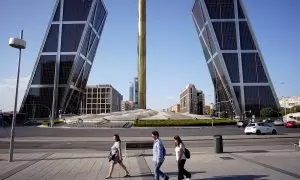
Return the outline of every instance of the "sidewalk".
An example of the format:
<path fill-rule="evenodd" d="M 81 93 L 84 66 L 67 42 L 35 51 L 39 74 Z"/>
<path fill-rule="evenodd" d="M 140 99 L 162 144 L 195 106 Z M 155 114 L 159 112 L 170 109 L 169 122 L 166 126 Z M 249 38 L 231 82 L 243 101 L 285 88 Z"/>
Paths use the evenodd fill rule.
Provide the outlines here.
<path fill-rule="evenodd" d="M 93 142 L 91 141 L 104 142 L 110 142 L 112 141 L 112 137 L 15 137 L 15 141 L 22 142 L 26 142 L 31 141 L 29 142 L 55 141 L 88 141 Z M 223 139 L 228 140 L 252 139 L 261 139 L 282 138 L 299 138 L 300 140 L 300 133 L 290 133 L 292 134 L 278 135 L 264 135 L 260 136 L 254 135 L 227 135 L 223 136 Z M 181 138 L 185 140 L 186 141 L 207 140 L 212 140 L 214 136 L 185 136 Z M 153 139 L 150 137 L 122 137 L 123 141 L 123 142 L 130 141 L 150 141 Z M 162 140 L 167 141 L 173 141 L 173 137 L 161 137 Z M 7 142 L 11 141 L 10 140 L 9 138 L 0 138 L 0 141 Z"/>
<path fill-rule="evenodd" d="M 186 169 L 192 173 L 192 180 L 213 179 L 229 180 L 258 179 L 269 179 L 276 180 L 287 179 L 292 180 L 300 179 L 300 171 L 299 166 L 300 152 L 291 152 L 277 151 L 279 152 L 257 153 L 203 154 L 191 154 L 192 158 L 187 161 Z M 12 180 L 25 179 L 38 180 L 42 179 L 69 180 L 85 180 L 91 179 L 104 180 L 109 168 L 109 164 L 107 158 L 103 158 L 104 153 L 88 152 L 82 151 L 82 152 L 38 153 L 15 153 L 15 162 L 9 163 L 7 160 L 8 154 L 0 154 L 0 180 L 5 179 Z M 133 157 L 125 158 L 124 162 L 128 168 L 131 174 L 132 178 L 117 178 L 123 176 L 124 172 L 117 165 L 113 174 L 114 179 L 123 180 L 153 180 L 153 173 L 151 156 L 141 156 L 139 157 Z M 167 156 L 162 168 L 170 177 L 171 180 L 177 179 L 177 166 L 174 156 Z"/>

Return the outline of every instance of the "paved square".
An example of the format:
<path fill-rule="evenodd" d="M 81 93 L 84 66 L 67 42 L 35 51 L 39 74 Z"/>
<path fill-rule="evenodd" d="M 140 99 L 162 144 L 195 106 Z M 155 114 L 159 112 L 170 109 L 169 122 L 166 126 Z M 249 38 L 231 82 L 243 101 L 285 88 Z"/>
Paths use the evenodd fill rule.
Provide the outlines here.
<path fill-rule="evenodd" d="M 192 154 L 192 158 L 187 161 L 186 165 L 186 169 L 192 173 L 192 180 L 216 179 L 227 180 L 231 179 L 235 180 L 254 179 L 267 179 L 278 180 L 287 179 L 292 180 L 300 179 L 300 171 L 299 166 L 300 156 L 300 152 L 284 151 L 276 152 L 249 153 L 217 154 Z M 107 175 L 109 168 L 109 164 L 107 159 L 103 153 L 91 152 L 57 152 L 55 153 L 48 152 L 44 153 L 15 153 L 15 161 L 11 163 L 7 162 L 8 154 L 0 154 L 0 179 L 11 180 L 27 179 L 34 180 L 91 180 L 103 180 Z M 122 178 L 125 174 L 123 170 L 117 165 L 113 174 L 113 179 L 140 180 L 153 180 L 152 156 L 140 156 L 138 157 L 131 157 L 125 158 L 124 162 L 130 171 L 131 178 Z M 166 172 L 172 180 L 177 179 L 177 166 L 174 156 L 167 156 L 161 170 Z"/>

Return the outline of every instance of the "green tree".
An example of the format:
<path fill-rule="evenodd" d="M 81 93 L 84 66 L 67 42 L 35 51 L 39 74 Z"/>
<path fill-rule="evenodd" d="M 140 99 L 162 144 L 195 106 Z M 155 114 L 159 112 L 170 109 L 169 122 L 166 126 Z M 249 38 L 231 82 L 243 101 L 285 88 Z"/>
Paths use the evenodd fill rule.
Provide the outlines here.
<path fill-rule="evenodd" d="M 278 116 L 277 111 L 270 107 L 265 108 L 261 109 L 260 113 L 261 117 L 277 117 Z"/>
<path fill-rule="evenodd" d="M 297 106 L 292 107 L 292 110 L 296 112 L 300 112 L 300 105 L 295 105 Z"/>
<path fill-rule="evenodd" d="M 220 112 L 220 118 L 228 118 L 228 116 L 227 112 Z"/>

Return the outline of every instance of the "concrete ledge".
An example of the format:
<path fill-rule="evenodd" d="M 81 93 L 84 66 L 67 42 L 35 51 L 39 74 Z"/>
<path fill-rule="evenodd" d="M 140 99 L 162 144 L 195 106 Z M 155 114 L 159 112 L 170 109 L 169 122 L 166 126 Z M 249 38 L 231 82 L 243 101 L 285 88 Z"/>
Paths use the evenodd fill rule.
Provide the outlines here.
<path fill-rule="evenodd" d="M 56 142 L 65 141 L 79 141 L 100 142 L 112 142 L 112 138 L 110 137 L 16 137 L 15 140 L 17 142 L 38 142 L 51 141 L 53 142 L 58 141 Z M 256 139 L 263 139 L 294 138 L 299 138 L 300 140 L 300 133 L 290 133 L 292 134 L 280 135 L 231 135 L 227 135 L 223 136 L 223 140 L 227 140 Z M 195 141 L 208 140 L 212 140 L 214 136 L 183 136 L 182 139 L 186 141 Z M 150 135 L 149 137 L 122 137 L 123 141 L 121 142 L 130 142 L 134 141 L 136 142 L 147 141 L 151 140 L 151 139 Z M 173 141 L 173 137 L 161 137 L 162 140 L 167 141 Z M 4 142 L 8 142 L 11 140 L 8 138 L 0 138 L 0 141 Z"/>

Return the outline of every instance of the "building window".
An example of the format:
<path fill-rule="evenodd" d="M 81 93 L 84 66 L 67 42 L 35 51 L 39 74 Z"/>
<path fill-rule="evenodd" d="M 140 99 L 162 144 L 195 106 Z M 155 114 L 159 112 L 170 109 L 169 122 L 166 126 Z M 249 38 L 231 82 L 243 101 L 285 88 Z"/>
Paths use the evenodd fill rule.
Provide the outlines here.
<path fill-rule="evenodd" d="M 206 5 L 211 19 L 234 19 L 235 17 L 234 8 L 234 4 L 233 0 L 205 0 Z"/>
<path fill-rule="evenodd" d="M 213 22 L 213 25 L 221 50 L 235 50 L 237 49 L 236 36 L 235 22 Z"/>

